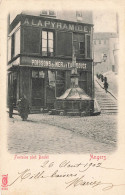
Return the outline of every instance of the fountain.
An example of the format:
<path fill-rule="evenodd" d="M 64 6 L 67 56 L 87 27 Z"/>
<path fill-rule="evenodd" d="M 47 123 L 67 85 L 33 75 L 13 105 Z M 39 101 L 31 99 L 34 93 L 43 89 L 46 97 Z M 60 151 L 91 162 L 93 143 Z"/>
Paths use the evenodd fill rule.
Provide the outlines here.
<path fill-rule="evenodd" d="M 71 74 L 70 79 L 71 77 L 71 84 L 70 88 L 65 91 L 64 94 L 59 97 L 57 97 L 55 102 L 54 107 L 53 113 L 61 115 L 76 116 L 88 116 L 93 115 L 94 111 L 94 101 L 91 97 L 86 94 L 84 90 L 79 87 L 78 82 L 78 75 L 76 65 L 76 58 L 75 53 L 73 48 L 72 66 Z"/>

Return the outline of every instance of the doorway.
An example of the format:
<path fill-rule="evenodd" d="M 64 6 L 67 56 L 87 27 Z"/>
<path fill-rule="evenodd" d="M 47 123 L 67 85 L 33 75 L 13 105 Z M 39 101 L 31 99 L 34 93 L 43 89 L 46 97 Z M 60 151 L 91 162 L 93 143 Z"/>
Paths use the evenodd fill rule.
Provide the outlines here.
<path fill-rule="evenodd" d="M 32 106 L 39 107 L 43 107 L 44 105 L 44 79 L 42 78 L 32 78 Z"/>

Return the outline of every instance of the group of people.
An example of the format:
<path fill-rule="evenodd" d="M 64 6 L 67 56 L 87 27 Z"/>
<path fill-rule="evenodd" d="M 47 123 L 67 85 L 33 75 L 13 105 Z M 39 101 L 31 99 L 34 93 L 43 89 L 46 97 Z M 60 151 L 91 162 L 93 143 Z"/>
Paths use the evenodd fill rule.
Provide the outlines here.
<path fill-rule="evenodd" d="M 102 74 L 98 74 L 96 75 L 99 80 L 100 78 L 103 83 L 104 81 L 104 88 L 107 94 L 109 83 L 108 85 L 107 78 L 108 77 L 104 77 Z"/>
<path fill-rule="evenodd" d="M 30 111 L 29 103 L 26 97 L 25 96 L 24 94 L 18 101 L 17 104 L 17 106 L 19 114 L 24 122 L 25 121 L 26 121 L 28 117 L 28 115 Z M 11 96 L 9 100 L 9 117 L 12 118 L 13 118 L 13 110 L 14 106 L 13 97 Z"/>

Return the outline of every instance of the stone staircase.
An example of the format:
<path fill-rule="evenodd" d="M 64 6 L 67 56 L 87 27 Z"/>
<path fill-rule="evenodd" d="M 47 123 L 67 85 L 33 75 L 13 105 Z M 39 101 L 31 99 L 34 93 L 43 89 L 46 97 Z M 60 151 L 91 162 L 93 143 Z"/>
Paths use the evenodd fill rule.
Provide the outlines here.
<path fill-rule="evenodd" d="M 101 114 L 117 114 L 118 112 L 117 100 L 113 97 L 112 97 L 110 93 L 107 92 L 107 94 L 103 88 L 102 90 L 102 88 L 95 79 L 95 97 L 99 105 L 101 110 Z"/>

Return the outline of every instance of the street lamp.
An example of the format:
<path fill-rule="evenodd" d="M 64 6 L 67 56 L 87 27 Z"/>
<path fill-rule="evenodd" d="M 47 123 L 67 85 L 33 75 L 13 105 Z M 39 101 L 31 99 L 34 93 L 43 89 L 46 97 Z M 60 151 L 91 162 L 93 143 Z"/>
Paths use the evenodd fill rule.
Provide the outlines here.
<path fill-rule="evenodd" d="M 107 56 L 104 52 L 102 59 L 102 62 L 106 62 L 107 58 Z"/>

